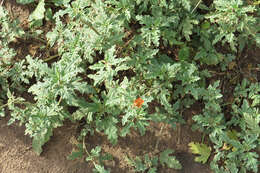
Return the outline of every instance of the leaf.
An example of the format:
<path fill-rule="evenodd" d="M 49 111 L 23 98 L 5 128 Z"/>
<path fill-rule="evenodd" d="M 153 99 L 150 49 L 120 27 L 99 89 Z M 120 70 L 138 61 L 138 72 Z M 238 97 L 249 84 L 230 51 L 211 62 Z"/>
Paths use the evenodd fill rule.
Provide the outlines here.
<path fill-rule="evenodd" d="M 134 166 L 136 167 L 136 171 L 142 171 L 142 172 L 146 170 L 147 168 L 147 167 L 142 161 L 139 157 L 136 157 L 135 161 L 134 159 Z"/>
<path fill-rule="evenodd" d="M 198 21 L 197 20 L 193 20 L 188 17 L 186 17 L 182 22 L 180 26 L 181 32 L 182 30 L 182 34 L 188 42 L 189 40 L 190 42 L 190 35 L 192 35 L 193 26 L 194 24 L 198 24 Z"/>
<path fill-rule="evenodd" d="M 99 157 L 101 151 L 101 147 L 99 146 L 97 146 L 91 150 L 91 156 L 94 157 Z"/>
<path fill-rule="evenodd" d="M 5 116 L 5 112 L 3 107 L 1 110 L 0 108 L 0 117 L 4 117 Z"/>
<path fill-rule="evenodd" d="M 110 171 L 105 170 L 104 166 L 102 166 L 98 164 L 94 163 L 95 168 L 96 170 L 95 171 L 99 173 L 110 173 Z"/>
<path fill-rule="evenodd" d="M 201 28 L 204 30 L 206 30 L 210 28 L 210 23 L 207 21 L 206 21 L 201 24 Z"/>
<path fill-rule="evenodd" d="M 33 137 L 32 146 L 33 150 L 35 151 L 37 155 L 40 155 L 42 151 L 42 147 L 48 140 L 49 142 L 49 140 L 52 135 L 52 130 L 50 129 L 48 129 L 46 133 L 40 133 Z"/>
<path fill-rule="evenodd" d="M 60 6 L 64 5 L 64 7 L 66 3 L 67 4 L 71 1 L 69 0 L 51 0 L 56 6 Z"/>
<path fill-rule="evenodd" d="M 181 48 L 178 53 L 178 58 L 181 60 L 188 60 L 188 59 L 190 55 L 190 51 L 189 47 L 184 46 L 184 47 Z"/>
<path fill-rule="evenodd" d="M 192 153 L 195 154 L 199 154 L 200 156 L 195 157 L 195 161 L 198 162 L 206 163 L 209 157 L 211 152 L 211 148 L 206 145 L 202 143 L 203 144 L 197 143 L 192 142 L 188 144 Z"/>
<path fill-rule="evenodd" d="M 117 132 L 118 130 L 116 125 L 118 121 L 117 119 L 111 116 L 109 117 L 107 117 L 104 119 L 97 121 L 96 124 L 98 130 L 104 130 L 104 132 L 107 136 L 110 142 L 114 145 L 117 143 L 118 136 Z"/>
<path fill-rule="evenodd" d="M 157 172 L 157 168 L 152 167 L 151 169 L 150 167 L 148 173 L 156 173 Z"/>
<path fill-rule="evenodd" d="M 143 121 L 138 121 L 137 120 L 136 125 L 142 137 L 144 135 L 146 130 L 145 126 L 149 125 L 147 122 Z"/>
<path fill-rule="evenodd" d="M 53 13 L 51 8 L 48 8 L 46 11 L 46 20 L 52 20 L 53 18 Z"/>
<path fill-rule="evenodd" d="M 170 156 L 170 153 L 171 155 L 174 151 L 175 150 L 167 149 L 166 150 L 161 153 L 160 152 L 160 156 L 159 158 L 160 162 L 164 167 L 165 163 L 169 168 L 177 169 L 181 169 L 182 167 L 180 163 L 175 157 L 176 156 Z"/>
<path fill-rule="evenodd" d="M 120 133 L 120 136 L 124 137 L 129 133 L 130 133 L 131 128 L 132 126 L 133 128 L 134 124 L 135 123 L 131 122 L 129 123 L 125 126 L 123 127 Z"/>
<path fill-rule="evenodd" d="M 102 161 L 109 160 L 113 160 L 113 155 L 110 154 L 110 153 L 106 153 L 100 157 L 101 162 Z"/>
<path fill-rule="evenodd" d="M 26 4 L 28 4 L 34 2 L 36 0 L 16 0 L 17 3 L 25 5 Z"/>
<path fill-rule="evenodd" d="M 109 127 L 105 130 L 105 134 L 108 135 L 108 139 L 109 139 L 111 143 L 115 145 L 117 142 L 118 135 L 117 134 L 117 127 L 115 126 L 112 125 L 108 126 Z"/>
<path fill-rule="evenodd" d="M 55 29 L 55 31 L 49 32 L 46 34 L 46 36 L 51 47 L 54 45 L 58 37 L 58 33 Z"/>
<path fill-rule="evenodd" d="M 129 112 L 131 111 L 128 112 L 123 116 L 122 121 L 122 125 L 125 125 L 128 121 L 129 118 L 134 116 L 133 112 Z"/>
<path fill-rule="evenodd" d="M 224 143 L 222 149 L 223 150 L 230 150 L 231 148 L 231 146 L 227 145 L 229 144 Z"/>
<path fill-rule="evenodd" d="M 40 0 L 36 8 L 30 16 L 29 19 L 29 21 L 35 20 L 37 20 L 35 21 L 40 20 L 44 18 L 45 8 L 45 4 L 44 0 Z"/>
<path fill-rule="evenodd" d="M 253 152 L 247 152 L 249 153 L 244 153 L 244 156 L 243 157 L 245 161 L 246 165 L 246 167 L 252 170 L 254 171 L 252 172 L 258 172 L 259 161 L 258 154 L 257 154 Z"/>
<path fill-rule="evenodd" d="M 260 33 L 258 33 L 257 32 L 256 36 L 255 40 L 256 38 L 256 43 L 258 46 L 259 48 L 260 44 Z"/>
<path fill-rule="evenodd" d="M 229 130 L 227 131 L 227 135 L 230 139 L 234 140 L 239 141 L 238 136 L 238 132 L 235 130 Z"/>
<path fill-rule="evenodd" d="M 161 92 L 159 96 L 160 101 L 161 103 L 165 108 L 168 112 L 172 112 L 172 106 L 169 102 L 167 98 L 168 95 L 169 97 L 169 92 L 166 91 L 168 90 L 161 90 Z"/>
<path fill-rule="evenodd" d="M 83 156 L 83 151 L 74 151 L 66 158 L 69 160 L 74 160 L 78 158 L 82 158 Z"/>
<path fill-rule="evenodd" d="M 251 129 L 254 134 L 260 134 L 260 128 L 259 126 L 260 118 L 256 118 L 258 117 L 255 118 L 251 115 L 247 113 L 244 113 L 244 121 L 246 122 L 248 129 Z M 258 116 L 259 117 L 259 113 Z"/>

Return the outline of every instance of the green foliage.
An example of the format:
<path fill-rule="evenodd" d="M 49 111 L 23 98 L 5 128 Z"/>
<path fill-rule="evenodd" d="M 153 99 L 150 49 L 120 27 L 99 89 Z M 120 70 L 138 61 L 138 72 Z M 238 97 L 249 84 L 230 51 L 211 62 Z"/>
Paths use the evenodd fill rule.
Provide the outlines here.
<path fill-rule="evenodd" d="M 245 79 L 242 83 L 237 85 L 234 93 L 235 99 L 232 104 L 232 109 L 231 114 L 234 116 L 229 120 L 225 120 L 223 116 L 220 112 L 222 112 L 221 104 L 221 100 L 218 100 L 221 96 L 216 88 L 217 85 L 208 88 L 209 96 L 203 98 L 208 100 L 207 104 L 205 105 L 204 114 L 194 116 L 194 120 L 198 123 L 200 129 L 203 129 L 207 133 L 209 133 L 210 140 L 213 142 L 215 151 L 216 153 L 211 164 L 211 168 L 216 172 L 232 173 L 235 172 L 246 172 L 249 170 L 254 172 L 258 171 L 257 165 L 259 165 L 258 156 L 254 150 L 256 149 L 259 144 L 259 139 L 260 129 L 259 125 L 260 119 L 258 107 L 259 105 L 259 91 L 260 87 L 259 83 L 251 84 Z M 234 128 L 239 129 L 239 132 L 235 131 Z M 219 166 L 221 160 L 224 164 Z"/>
<path fill-rule="evenodd" d="M 103 162 L 106 160 L 111 160 L 113 159 L 112 155 L 108 153 L 104 154 L 101 153 L 101 147 L 98 146 L 94 148 L 89 152 L 87 151 L 84 140 L 83 139 L 83 143 L 77 145 L 78 150 L 72 152 L 68 157 L 69 160 L 74 160 L 79 158 L 83 158 L 88 162 L 92 162 L 94 166 L 93 171 L 95 173 L 108 173 L 111 171 L 106 170 Z"/>
<path fill-rule="evenodd" d="M 27 4 L 34 2 L 36 0 L 16 0 L 17 3 L 24 4 L 24 5 Z"/>
<path fill-rule="evenodd" d="M 127 157 L 126 158 L 126 159 L 131 166 L 134 167 L 136 172 L 143 172 L 148 171 L 150 173 L 156 173 L 158 164 L 158 158 L 157 156 L 150 158 L 148 154 L 147 153 L 144 157 L 144 160 L 143 160 L 139 157 L 137 156 L 134 160 Z"/>
<path fill-rule="evenodd" d="M 46 5 L 45 0 L 37 0 L 39 1 L 33 0 L 16 0 L 16 2 L 24 5 L 34 3 L 34 2 L 36 3 L 37 2 L 36 8 L 34 10 L 30 15 L 29 17 L 30 27 L 34 28 L 39 27 L 43 25 L 43 21 L 45 17 L 46 20 L 48 20 L 52 19 L 53 15 L 52 13 L 52 9 L 50 8 L 45 8 Z M 53 3 L 56 6 L 66 6 L 71 1 L 69 0 L 51 0 L 47 2 L 49 3 Z"/>
<path fill-rule="evenodd" d="M 222 112 L 220 103 L 221 101 L 222 94 L 221 94 L 219 89 L 217 89 L 217 88 L 219 84 L 219 80 L 212 85 L 214 86 L 210 85 L 209 86 L 208 88 L 201 91 L 203 95 L 203 100 L 206 102 L 205 107 L 203 110 L 203 114 L 201 114 L 193 116 L 193 120 L 197 122 L 198 123 L 194 125 L 194 128 L 198 127 L 199 129 L 205 133 L 209 133 L 213 130 L 221 129 L 225 128 L 222 125 L 224 121 L 224 116 Z M 199 128 L 198 126 L 199 124 Z"/>
<path fill-rule="evenodd" d="M 33 21 L 34 23 L 31 25 L 37 25 L 38 23 L 39 27 L 42 23 L 42 19 L 44 18 L 45 8 L 45 2 L 44 0 L 40 0 L 37 6 L 33 12 L 31 14 L 29 18 L 29 21 Z"/>
<path fill-rule="evenodd" d="M 239 50 L 242 51 L 245 45 L 248 44 L 248 38 L 252 37 L 257 40 L 259 36 L 256 35 L 259 30 L 259 24 L 256 20 L 252 15 L 256 10 L 257 6 L 248 5 L 241 0 L 232 0 L 228 1 L 222 0 L 214 0 L 214 10 L 210 14 L 206 16 L 206 19 L 209 19 L 212 24 L 218 24 L 210 27 L 215 30 L 216 35 L 213 44 L 221 41 L 223 43 L 228 43 L 233 51 L 237 51 L 238 41 L 239 43 Z M 240 34 L 236 34 L 237 31 Z"/>
<path fill-rule="evenodd" d="M 135 159 L 131 159 L 127 157 L 126 158 L 126 159 L 131 166 L 135 167 L 135 171 L 137 172 L 141 172 L 156 173 L 158 169 L 159 163 L 163 166 L 167 165 L 166 166 L 173 169 L 181 169 L 182 167 L 178 160 L 174 157 L 176 156 L 170 156 L 174 151 L 170 149 L 167 149 L 160 153 L 158 160 L 158 156 L 149 157 L 149 155 L 147 154 L 145 154 L 143 159 L 137 156 Z"/>
<path fill-rule="evenodd" d="M 178 160 L 175 160 L 177 159 L 173 156 L 170 156 L 170 154 L 171 154 L 175 151 L 168 149 L 166 150 L 161 153 L 160 152 L 160 156 L 159 158 L 160 162 L 162 165 L 166 165 L 170 168 L 177 169 L 181 169 L 182 167 Z"/>
<path fill-rule="evenodd" d="M 42 151 L 42 147 L 51 137 L 54 129 L 63 125 L 64 120 L 85 123 L 79 140 L 82 141 L 87 134 L 93 135 L 98 132 L 106 135 L 111 144 L 116 145 L 119 137 L 124 137 L 135 130 L 144 136 L 151 121 L 170 124 L 174 128 L 177 123 L 184 123 L 182 113 L 196 102 L 200 102 L 203 110 L 191 118 L 195 121 L 193 128 L 199 130 L 208 136 L 213 147 L 209 148 L 202 143 L 190 143 L 193 152 L 200 155 L 195 161 L 206 163 L 210 153 L 214 155 L 210 166 L 216 173 L 258 171 L 258 155 L 255 151 L 259 145 L 259 109 L 260 99 L 259 94 L 260 88 L 259 83 L 251 83 L 245 80 L 241 84 L 237 84 L 233 94 L 234 100 L 230 103 L 224 103 L 222 81 L 217 81 L 211 77 L 210 70 L 215 69 L 222 71 L 226 71 L 229 64 L 237 58 L 234 52 L 238 50 L 242 52 L 245 46 L 259 46 L 259 9 L 256 2 L 248 3 L 241 0 L 234 1 L 214 0 L 212 4 L 208 6 L 202 1 L 196 0 L 174 0 L 170 1 L 140 0 L 135 1 L 127 0 L 73 0 L 52 0 L 48 1 L 40 0 L 17 0 L 17 2 L 26 5 L 31 3 L 35 8 L 29 18 L 31 26 L 42 26 L 46 20 L 53 23 L 53 28 L 46 33 L 40 30 L 40 34 L 47 52 L 57 51 L 56 59 L 48 57 L 34 57 L 17 54 L 11 45 L 19 39 L 26 40 L 31 33 L 36 36 L 36 31 L 31 28 L 24 31 L 19 27 L 19 20 L 12 20 L 4 8 L 0 6 L 0 95 L 0 116 L 4 116 L 4 111 L 9 110 L 11 116 L 9 124 L 18 121 L 26 127 L 25 133 L 33 137 L 33 148 L 39 155 Z M 156 172 L 158 165 L 178 169 L 182 167 L 172 154 L 173 150 L 164 150 L 159 156 L 151 157 L 145 155 L 144 159 L 139 158 L 130 161 L 137 171 L 146 172 Z M 103 156 L 99 146 L 88 152 L 83 141 L 78 150 L 71 154 L 70 159 L 80 157 L 92 162 L 96 172 L 107 172 L 102 160 L 109 157 Z M 144 102 L 139 106 L 135 104 L 138 98 Z M 76 109 L 71 111 L 71 107 Z"/>
<path fill-rule="evenodd" d="M 193 154 L 199 154 L 200 156 L 195 157 L 195 161 L 198 162 L 206 163 L 211 153 L 211 148 L 209 147 L 205 144 L 201 143 L 202 144 L 198 143 L 191 142 L 190 144 L 189 142 L 189 145 L 190 149 Z"/>
<path fill-rule="evenodd" d="M 127 66 L 128 65 L 123 63 L 130 59 L 128 58 L 115 59 L 114 53 L 115 51 L 115 47 L 112 47 L 112 48 L 107 51 L 106 51 L 104 60 L 89 67 L 90 69 L 95 70 L 98 72 L 94 75 L 88 75 L 88 77 L 94 80 L 94 86 L 95 86 L 104 82 L 109 86 L 110 85 L 111 87 L 113 80 L 113 79 L 116 75 L 117 77 L 118 72 L 123 70 L 127 70 L 130 68 Z"/>
<path fill-rule="evenodd" d="M 14 57 L 16 56 L 16 53 L 14 49 L 9 47 L 10 42 L 14 42 L 19 38 L 23 37 L 25 33 L 19 26 L 19 21 L 17 20 L 11 21 L 11 20 L 6 10 L 1 5 L 0 10 L 0 46 L 0 82 L 1 89 L 0 98 L 0 103 L 1 109 L 3 109 L 2 104 L 4 103 L 2 99 L 7 99 L 7 95 L 11 96 L 11 92 L 9 92 L 15 89 L 23 91 L 22 90 L 25 88 L 21 85 L 24 84 L 28 84 L 29 82 L 25 72 L 24 73 L 25 68 L 24 63 L 26 62 L 23 60 L 19 61 L 15 61 Z M 14 102 L 19 101 L 14 99 Z M 3 112 L 2 115 L 3 117 Z"/>
<path fill-rule="evenodd" d="M 52 135 L 52 130 L 50 129 L 45 129 L 48 131 L 43 133 L 38 133 L 38 134 L 34 136 L 32 143 L 32 147 L 35 152 L 36 152 L 39 156 L 42 151 L 42 147 L 48 140 L 49 142 L 49 140 Z"/>
<path fill-rule="evenodd" d="M 222 133 L 216 133 L 211 136 L 213 142 L 216 143 L 216 136 L 218 136 L 218 143 L 223 142 L 233 147 L 232 151 L 221 151 L 214 157 L 212 164 L 217 162 L 222 159 L 226 159 L 226 164 L 222 167 L 216 167 L 215 165 L 211 166 L 217 171 L 223 170 L 223 167 L 231 171 L 224 171 L 227 172 L 239 172 L 237 171 L 245 172 L 249 170 L 256 172 L 258 171 L 257 165 L 259 165 L 258 156 L 254 150 L 256 149 L 259 144 L 260 126 L 259 125 L 260 119 L 258 105 L 259 107 L 259 97 L 260 83 L 250 84 L 247 80 L 243 80 L 243 82 L 235 88 L 234 96 L 236 101 L 232 105 L 232 114 L 234 115 L 230 121 L 226 123 L 229 127 L 235 126 L 241 130 L 233 135 L 230 135 L 229 131 Z M 217 151 L 220 150 L 220 146 L 216 146 Z M 249 100 L 251 100 L 251 104 L 249 104 Z"/>

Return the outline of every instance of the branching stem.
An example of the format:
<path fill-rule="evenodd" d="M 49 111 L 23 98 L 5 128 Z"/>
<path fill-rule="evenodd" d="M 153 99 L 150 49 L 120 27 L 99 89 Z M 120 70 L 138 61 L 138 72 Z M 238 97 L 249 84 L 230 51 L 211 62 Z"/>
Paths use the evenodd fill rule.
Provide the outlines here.
<path fill-rule="evenodd" d="M 2 6 L 4 2 L 4 0 L 2 0 L 0 4 Z"/>
<path fill-rule="evenodd" d="M 200 4 L 202 0 L 199 0 L 198 2 L 191 12 L 192 13 L 195 11 Z"/>
<path fill-rule="evenodd" d="M 91 155 L 88 151 L 85 144 L 85 136 L 83 139 L 83 148 L 85 152 L 86 152 L 89 157 L 91 157 Z M 96 164 L 96 162 L 95 161 L 91 159 L 92 162 L 95 166 Z"/>
<path fill-rule="evenodd" d="M 159 134 L 160 137 L 163 129 L 164 129 L 165 125 L 166 124 L 163 124 L 160 129 Z M 156 143 L 155 150 L 155 152 L 158 148 L 159 142 L 161 140 L 158 139 Z"/>
<path fill-rule="evenodd" d="M 81 18 L 81 21 L 94 31 L 97 35 L 101 35 L 93 26 L 90 22 L 87 21 L 83 18 Z"/>
<path fill-rule="evenodd" d="M 51 60 L 57 58 L 55 57 L 59 57 L 58 53 L 57 55 L 54 55 L 47 58 L 42 61 L 47 62 Z"/>

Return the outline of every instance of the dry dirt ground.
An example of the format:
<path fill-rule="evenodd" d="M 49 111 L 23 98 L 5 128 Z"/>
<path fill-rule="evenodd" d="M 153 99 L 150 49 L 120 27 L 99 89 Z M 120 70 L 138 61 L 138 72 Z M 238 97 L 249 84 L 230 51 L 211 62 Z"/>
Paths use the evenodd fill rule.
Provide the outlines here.
<path fill-rule="evenodd" d="M 82 164 L 72 161 L 67 160 L 66 156 L 67 157 L 70 153 L 72 149 L 73 145 L 70 141 L 70 139 L 73 135 L 72 133 L 74 132 L 75 126 L 71 125 L 66 125 L 61 128 L 56 130 L 54 135 L 51 141 L 44 147 L 44 151 L 41 156 L 37 156 L 34 152 L 31 147 L 32 142 L 30 138 L 24 135 L 25 127 L 20 127 L 16 124 L 9 126 L 7 124 L 8 118 L 2 118 L 0 121 L 0 173 L 79 173 L 88 172 L 89 168 L 87 164 Z"/>
<path fill-rule="evenodd" d="M 16 124 L 9 126 L 7 124 L 9 118 L 0 118 L 0 173 L 92 173 L 92 169 L 93 165 L 80 160 L 72 161 L 66 159 L 76 145 L 77 125 L 68 122 L 62 127 L 55 130 L 51 139 L 44 147 L 43 153 L 39 156 L 34 153 L 31 147 L 32 142 L 30 138 L 24 135 L 25 127 L 20 127 Z M 161 124 L 153 124 L 148 132 L 142 137 L 137 133 L 132 132 L 132 135 L 119 139 L 118 145 L 114 146 L 108 143 L 105 136 L 98 134 L 91 136 L 86 139 L 86 146 L 90 149 L 97 145 L 101 145 L 103 150 L 113 155 L 114 160 L 105 166 L 111 169 L 111 173 L 124 173 L 133 172 L 125 159 L 127 153 L 130 157 L 141 156 L 147 153 L 150 155 L 153 151 L 157 141 L 159 140 L 158 150 L 161 151 L 165 149 L 170 148 L 175 150 L 175 155 L 182 164 L 183 169 L 179 171 L 159 167 L 159 172 L 164 173 L 210 173 L 209 168 L 205 165 L 193 162 L 194 156 L 188 152 L 188 143 L 192 141 L 201 141 L 201 136 L 196 132 L 192 132 L 189 125 L 183 125 L 174 131 L 166 126 L 160 133 Z"/>

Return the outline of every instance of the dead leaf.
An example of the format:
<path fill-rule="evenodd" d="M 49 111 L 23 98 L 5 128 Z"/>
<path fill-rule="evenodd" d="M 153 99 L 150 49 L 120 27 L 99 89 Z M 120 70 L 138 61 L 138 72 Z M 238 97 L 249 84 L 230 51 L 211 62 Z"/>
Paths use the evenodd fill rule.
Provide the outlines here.
<path fill-rule="evenodd" d="M 38 45 L 30 44 L 29 47 L 29 52 L 31 56 L 34 56 L 35 55 L 37 51 L 40 46 Z"/>
<path fill-rule="evenodd" d="M 228 68 L 230 70 L 231 70 L 236 66 L 236 62 L 233 61 L 229 63 Z"/>

